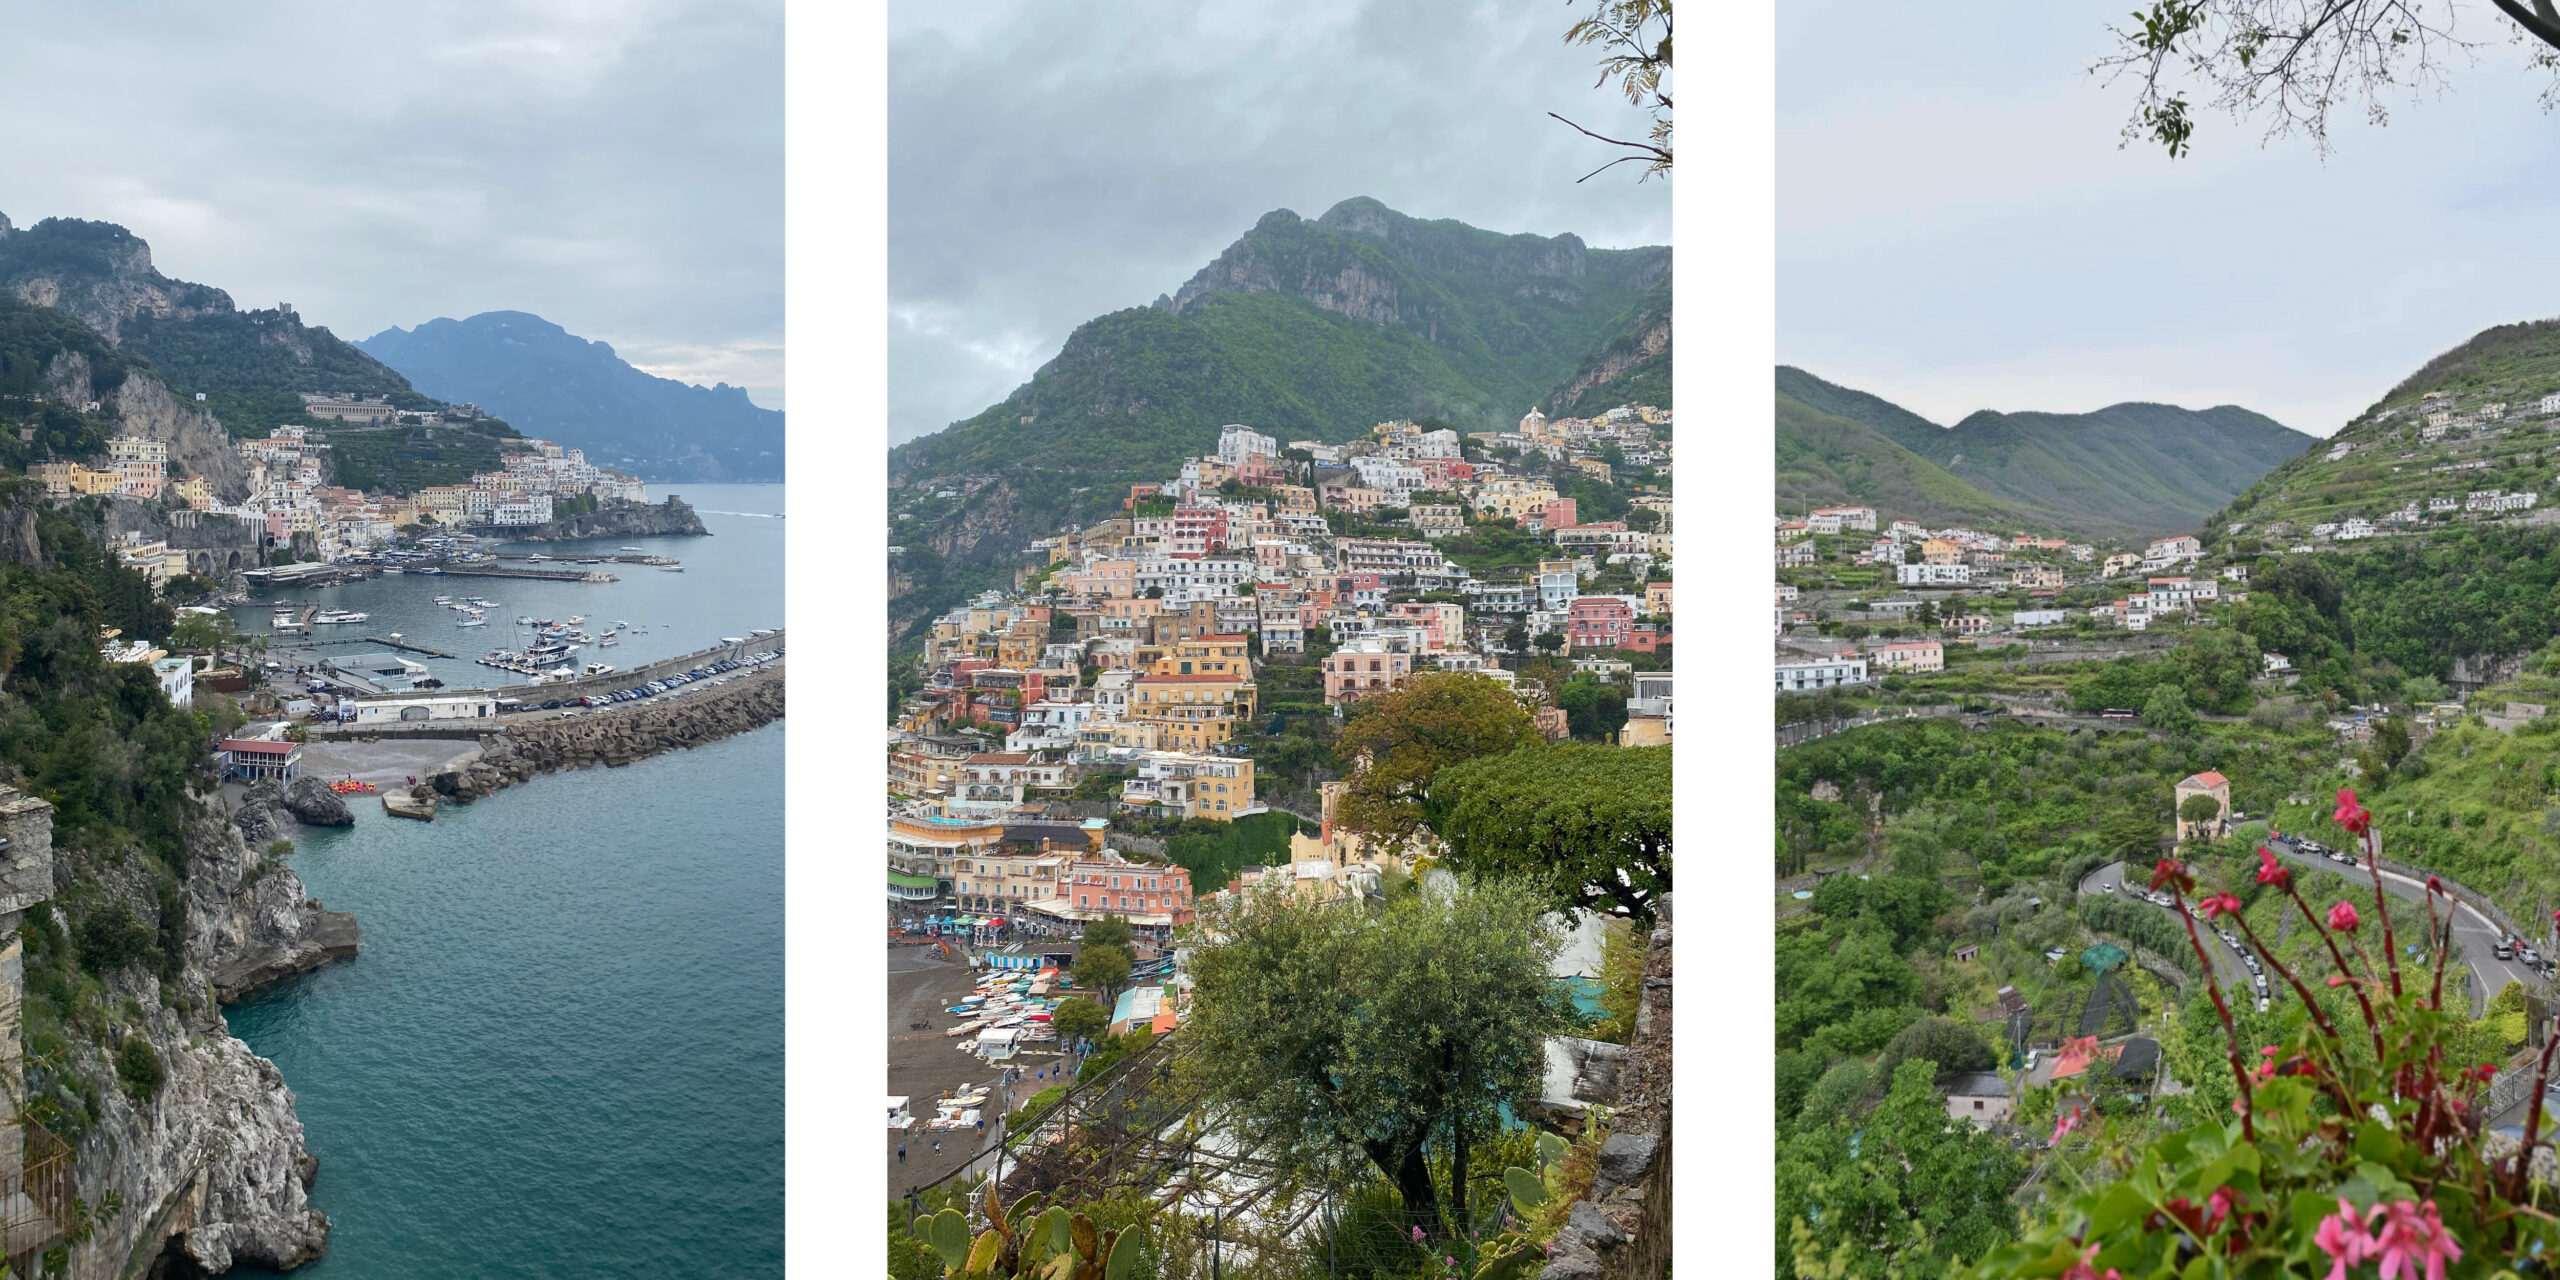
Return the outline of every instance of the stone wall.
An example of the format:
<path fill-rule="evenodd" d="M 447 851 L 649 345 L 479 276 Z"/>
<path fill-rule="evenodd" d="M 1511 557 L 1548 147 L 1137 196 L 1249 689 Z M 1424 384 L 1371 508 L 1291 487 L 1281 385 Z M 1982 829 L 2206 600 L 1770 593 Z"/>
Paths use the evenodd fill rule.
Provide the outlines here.
<path fill-rule="evenodd" d="M 1590 1195 L 1575 1205 L 1555 1238 L 1540 1280 L 1652 1280 L 1669 1275 L 1673 1236 L 1671 1212 L 1673 1049 L 1672 1002 L 1672 900 L 1666 894 L 1646 952 L 1642 999 L 1621 1074 L 1622 1093 L 1600 1153 L 1600 1168 Z"/>
<path fill-rule="evenodd" d="M 439 796 L 466 802 L 527 780 L 541 773 L 597 765 L 618 766 L 665 752 L 695 746 L 758 728 L 783 717 L 786 699 L 783 672 L 769 669 L 749 679 L 705 693 L 621 711 L 525 722 L 481 738 L 481 756 L 462 767 L 433 775 L 427 782 Z"/>

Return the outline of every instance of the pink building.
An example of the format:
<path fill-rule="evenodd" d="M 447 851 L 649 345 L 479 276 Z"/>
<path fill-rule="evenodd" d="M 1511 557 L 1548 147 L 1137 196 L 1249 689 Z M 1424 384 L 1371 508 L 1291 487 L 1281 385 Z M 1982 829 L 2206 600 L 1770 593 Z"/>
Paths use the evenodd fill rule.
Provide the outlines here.
<path fill-rule="evenodd" d="M 1190 923 L 1195 915 L 1192 888 L 1188 870 L 1178 866 L 1096 861 L 1075 861 L 1063 869 L 1056 899 L 1086 920 L 1107 914 L 1127 919 L 1134 925 L 1176 927 Z"/>
<path fill-rule="evenodd" d="M 1582 596 L 1573 600 L 1568 610 L 1567 636 L 1570 647 L 1625 648 L 1633 633 L 1635 611 L 1624 599 L 1613 596 Z"/>
<path fill-rule="evenodd" d="M 1412 654 L 1390 650 L 1387 645 L 1373 638 L 1349 643 L 1322 661 L 1325 699 L 1329 703 L 1349 702 L 1393 688 L 1410 675 L 1412 670 Z"/>
<path fill-rule="evenodd" d="M 1177 507 L 1173 517 L 1173 545 L 1177 552 L 1202 552 L 1224 548 L 1227 544 L 1228 530 L 1227 513 L 1223 507 L 1209 506 Z"/>
<path fill-rule="evenodd" d="M 1524 523 L 1524 528 L 1533 531 L 1560 529 L 1578 524 L 1578 500 L 1567 498 L 1557 498 L 1547 503 L 1541 512 L 1531 515 Z"/>

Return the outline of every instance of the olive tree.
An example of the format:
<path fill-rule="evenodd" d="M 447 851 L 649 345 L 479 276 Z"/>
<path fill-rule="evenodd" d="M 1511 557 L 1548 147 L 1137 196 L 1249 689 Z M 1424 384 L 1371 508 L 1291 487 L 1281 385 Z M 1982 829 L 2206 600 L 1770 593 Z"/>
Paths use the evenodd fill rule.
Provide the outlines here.
<path fill-rule="evenodd" d="M 1177 1070 L 1247 1147 L 1260 1147 L 1298 1176 L 1329 1182 L 1360 1158 L 1397 1188 L 1413 1226 L 1443 1227 L 1443 1193 L 1432 1178 L 1428 1149 L 1450 1154 L 1448 1219 L 1464 1231 L 1470 1153 L 1538 1095 L 1544 1072 L 1544 1040 L 1572 1025 L 1569 999 L 1548 973 L 1563 940 L 1541 895 L 1528 884 L 1439 875 L 1378 909 L 1356 900 L 1321 901 L 1277 887 L 1250 892 L 1205 910 L 1195 959 L 1193 1012 L 1182 1033 L 1191 1046 Z"/>

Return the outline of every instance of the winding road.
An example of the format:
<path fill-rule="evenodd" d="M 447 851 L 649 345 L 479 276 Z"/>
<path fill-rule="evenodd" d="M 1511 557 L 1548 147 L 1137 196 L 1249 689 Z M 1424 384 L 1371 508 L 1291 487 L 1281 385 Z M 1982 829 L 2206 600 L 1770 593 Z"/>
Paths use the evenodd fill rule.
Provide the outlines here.
<path fill-rule="evenodd" d="M 2227 988 L 2255 990 L 2252 977 L 2231 945 L 2214 932 L 2209 922 L 2200 920 L 2198 935 L 2214 965 L 2216 979 Z M 2150 906 L 2143 896 L 2147 891 L 2147 882 L 2126 883 L 2123 878 L 2125 864 L 2116 861 L 2093 872 L 2080 883 L 2079 891 L 2083 896 L 2108 893 Z M 2154 908 L 2160 910 L 2176 922 L 2175 908 Z M 2270 978 L 2271 990 L 2277 980 Z"/>

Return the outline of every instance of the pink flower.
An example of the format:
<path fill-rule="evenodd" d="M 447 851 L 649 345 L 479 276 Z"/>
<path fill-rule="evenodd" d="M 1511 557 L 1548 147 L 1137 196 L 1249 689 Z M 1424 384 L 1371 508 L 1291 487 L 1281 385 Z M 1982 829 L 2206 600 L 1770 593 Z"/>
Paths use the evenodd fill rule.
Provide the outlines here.
<path fill-rule="evenodd" d="M 2322 1220 L 2315 1236 L 2315 1244 L 2333 1259 L 2333 1266 L 2325 1280 L 2345 1280 L 2349 1268 L 2357 1266 L 2377 1250 L 2377 1242 L 2364 1230 L 2362 1221 L 2351 1202 L 2341 1198 L 2338 1202 L 2338 1212 Z"/>
<path fill-rule="evenodd" d="M 2081 1110 L 2077 1106 L 2057 1116 L 2057 1122 L 2049 1145 L 2058 1144 L 2065 1136 L 2076 1128 L 2081 1117 Z"/>
<path fill-rule="evenodd" d="M 2236 914 L 2241 911 L 2243 904 L 2235 895 L 2224 893 L 2199 900 L 2197 907 L 2199 914 L 2209 919 L 2216 915 L 2225 913 Z"/>
<path fill-rule="evenodd" d="M 1417 1225 L 1411 1228 L 1411 1238 L 1413 1242 L 1420 1243 L 1425 1238 L 1425 1234 L 1422 1228 Z"/>
<path fill-rule="evenodd" d="M 2209 1224 L 2218 1224 L 2229 1215 L 2236 1203 L 2236 1196 L 2227 1185 L 2216 1189 L 2208 1199 L 2209 1211 L 2207 1220 Z"/>
<path fill-rule="evenodd" d="M 2261 845 L 2257 851 L 2262 863 L 2256 877 L 2258 883 L 2273 885 L 2281 889 L 2290 885 L 2290 873 L 2279 861 L 2271 849 Z"/>
<path fill-rule="evenodd" d="M 2119 1271 L 2111 1267 L 2102 1276 L 2094 1270 L 2094 1259 L 2101 1246 L 2093 1244 L 2087 1247 L 2080 1260 L 2064 1272 L 2060 1280 L 2122 1280 Z"/>
<path fill-rule="evenodd" d="M 2360 926 L 2360 917 L 2351 903 L 2341 900 L 2333 906 L 2328 914 L 2328 925 L 2334 931 L 2353 933 Z"/>
<path fill-rule="evenodd" d="M 2182 892 L 2192 892 L 2195 881 L 2193 876 L 2182 863 L 2173 858 L 2161 858 L 2156 865 L 2150 887 L 2155 893 L 2165 887 L 2174 886 Z"/>
<path fill-rule="evenodd" d="M 2343 788 L 2337 793 L 2338 803 L 2332 820 L 2352 835 L 2362 836 L 2370 829 L 2371 815 L 2357 803 L 2357 797 L 2352 789 Z"/>
<path fill-rule="evenodd" d="M 2428 890 L 2432 893 L 2447 893 L 2439 877 L 2431 875 L 2426 882 Z"/>
<path fill-rule="evenodd" d="M 2425 1280 L 2444 1280 L 2446 1261 L 2459 1261 L 2463 1252 L 2442 1225 L 2436 1203 L 2431 1200 L 2422 1204 L 2404 1200 L 2386 1207 L 2377 1205 L 2370 1220 L 2379 1224 L 2368 1255 L 2379 1259 L 2381 1280 L 2420 1280 L 2422 1263 Z"/>

